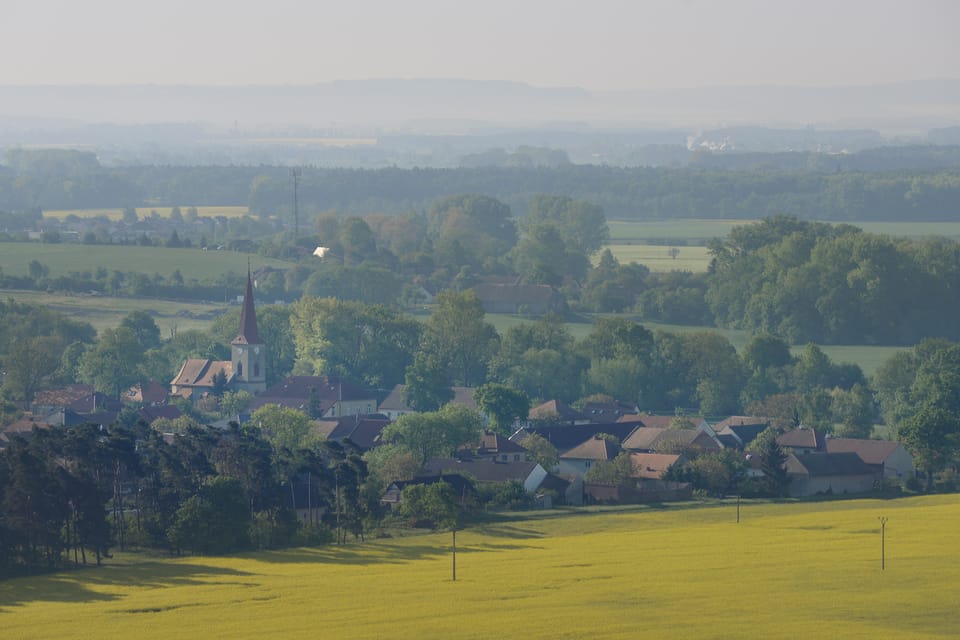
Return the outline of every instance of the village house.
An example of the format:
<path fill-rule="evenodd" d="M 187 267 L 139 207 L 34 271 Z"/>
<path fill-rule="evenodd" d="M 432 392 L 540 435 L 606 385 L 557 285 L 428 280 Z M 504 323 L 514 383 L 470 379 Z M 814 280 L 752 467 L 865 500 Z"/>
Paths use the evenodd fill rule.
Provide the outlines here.
<path fill-rule="evenodd" d="M 390 421 L 387 417 L 379 414 L 367 415 L 352 414 L 335 418 L 323 419 L 315 421 L 315 433 L 332 442 L 349 442 L 362 452 L 372 449 L 380 444 L 382 431 L 389 425 Z"/>
<path fill-rule="evenodd" d="M 527 461 L 529 457 L 527 450 L 519 444 L 502 435 L 489 431 L 484 431 L 478 443 L 474 443 L 460 449 L 457 453 L 456 457 L 466 457 L 478 460 L 492 460 L 502 462 L 514 462 Z"/>
<path fill-rule="evenodd" d="M 711 426 L 714 431 L 719 442 L 726 448 L 747 449 L 756 437 L 770 426 L 770 422 L 767 418 L 747 416 L 731 416 Z"/>
<path fill-rule="evenodd" d="M 802 427 L 780 434 L 776 439 L 777 445 L 781 447 L 785 453 L 792 453 L 796 455 L 819 452 L 825 451 L 825 439 L 824 434 L 814 429 Z"/>
<path fill-rule="evenodd" d="M 472 500 L 476 492 L 470 479 L 457 473 L 442 473 L 444 474 L 424 475 L 412 479 L 395 481 L 389 484 L 380 500 L 380 505 L 386 507 L 392 512 L 398 511 L 402 503 L 402 492 L 405 487 L 415 485 L 429 485 L 443 482 L 450 486 L 460 498 L 460 503 L 464 504 Z"/>
<path fill-rule="evenodd" d="M 404 401 L 403 396 L 405 385 L 397 384 L 377 407 L 377 412 L 384 415 L 393 420 L 404 414 L 417 412 Z M 456 404 L 464 406 L 476 412 L 478 407 L 474 399 L 475 387 L 450 387 L 454 395 L 448 404 Z"/>
<path fill-rule="evenodd" d="M 807 497 L 819 494 L 860 494 L 870 492 L 874 487 L 877 477 L 873 469 L 868 465 L 854 452 L 841 453 L 812 453 L 788 456 L 785 465 L 788 475 L 791 479 L 788 492 L 791 497 Z"/>
<path fill-rule="evenodd" d="M 558 474 L 563 475 L 569 475 L 581 477 L 598 463 L 611 461 L 620 453 L 621 447 L 601 434 L 597 434 L 573 448 L 559 455 Z"/>
<path fill-rule="evenodd" d="M 813 429 L 801 427 L 786 432 L 777 437 L 777 443 L 785 452 L 797 455 L 817 453 L 856 453 L 865 463 L 871 467 L 878 478 L 900 481 L 913 477 L 915 472 L 912 455 L 897 441 L 847 438 L 836 438 Z"/>
<path fill-rule="evenodd" d="M 145 383 L 138 383 L 127 390 L 123 395 L 122 400 L 127 403 L 146 406 L 156 406 L 165 405 L 169 397 L 169 391 L 165 386 L 156 381 L 152 380 Z"/>
<path fill-rule="evenodd" d="M 894 441 L 840 438 L 826 437 L 825 442 L 825 452 L 830 453 L 842 453 L 849 452 L 856 453 L 879 477 L 890 480 L 905 480 L 915 476 L 915 470 L 912 457 L 902 444 Z"/>
<path fill-rule="evenodd" d="M 561 401 L 557 400 L 549 400 L 529 410 L 525 425 L 530 426 L 538 423 L 549 424 L 586 424 L 592 422 L 588 417 Z"/>
<path fill-rule="evenodd" d="M 670 452 L 674 453 L 687 448 L 705 451 L 718 451 L 722 448 L 719 442 L 707 432 L 699 429 L 683 429 L 659 427 L 649 427 L 641 426 L 633 431 L 622 444 L 623 448 L 631 451 L 652 453 L 657 452 Z"/>
<path fill-rule="evenodd" d="M 336 376 L 291 376 L 266 390 L 254 399 L 249 408 L 251 413 L 264 406 L 271 405 L 299 410 L 312 417 L 336 418 L 342 416 L 365 415 L 373 414 L 377 405 L 377 400 L 375 391 Z"/>
<path fill-rule="evenodd" d="M 600 434 L 606 434 L 621 442 L 625 441 L 634 430 L 638 428 L 635 424 L 612 423 L 604 424 L 589 423 L 585 424 L 565 425 L 550 424 L 528 426 L 518 429 L 509 439 L 523 445 L 523 440 L 530 434 L 535 434 L 541 436 L 554 446 L 560 454 L 565 453 Z"/>
<path fill-rule="evenodd" d="M 511 482 L 519 482 L 526 492 L 537 497 L 539 507 L 549 508 L 553 506 L 555 497 L 567 504 L 581 504 L 582 492 L 581 486 L 550 472 L 534 461 L 502 461 L 489 458 L 456 457 L 433 459 L 425 464 L 423 473 L 419 476 L 435 474 L 445 477 L 452 475 L 464 476 L 479 484 L 497 484 Z"/>

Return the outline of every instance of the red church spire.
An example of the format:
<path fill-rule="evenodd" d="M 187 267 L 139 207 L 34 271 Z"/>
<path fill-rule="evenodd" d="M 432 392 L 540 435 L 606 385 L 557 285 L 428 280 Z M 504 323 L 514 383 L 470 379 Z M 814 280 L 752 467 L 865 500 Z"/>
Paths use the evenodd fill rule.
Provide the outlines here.
<path fill-rule="evenodd" d="M 264 344 L 258 332 L 253 296 L 252 277 L 248 266 L 248 274 L 245 292 L 241 312 L 239 332 L 231 344 Z"/>

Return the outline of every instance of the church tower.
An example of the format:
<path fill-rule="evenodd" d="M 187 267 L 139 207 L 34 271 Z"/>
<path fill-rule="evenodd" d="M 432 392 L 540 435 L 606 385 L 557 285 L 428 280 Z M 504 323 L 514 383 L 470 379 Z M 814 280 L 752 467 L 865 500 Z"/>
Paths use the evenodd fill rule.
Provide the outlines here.
<path fill-rule="evenodd" d="M 248 277 L 241 311 L 239 331 L 231 343 L 233 370 L 234 377 L 232 387 L 236 390 L 244 390 L 254 395 L 266 390 L 266 352 L 265 345 L 259 335 L 257 325 L 253 296 L 252 278 L 248 267 Z"/>

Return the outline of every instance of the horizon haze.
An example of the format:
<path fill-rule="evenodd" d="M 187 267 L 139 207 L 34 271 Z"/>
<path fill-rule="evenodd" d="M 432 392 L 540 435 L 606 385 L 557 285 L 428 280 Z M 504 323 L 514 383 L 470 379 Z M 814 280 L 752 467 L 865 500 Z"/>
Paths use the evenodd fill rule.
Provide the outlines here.
<path fill-rule="evenodd" d="M 952 31 L 960 21 L 960 4 L 949 0 L 890 0 L 800 1 L 730 0 L 722 2 L 659 0 L 600 0 L 589 5 L 573 0 L 529 0 L 519 3 L 495 0 L 474 6 L 437 0 L 412 0 L 402 3 L 362 0 L 350 3 L 304 3 L 293 0 L 276 0 L 268 5 L 209 0 L 172 0 L 162 3 L 130 3 L 123 0 L 11 0 L 0 25 L 0 56 L 13 63 L 0 70 L 0 85 L 298 85 L 353 80 L 430 78 L 520 82 L 542 88 L 578 87 L 595 92 L 765 85 L 808 87 L 884 84 L 952 77 L 960 66 L 960 48 Z"/>

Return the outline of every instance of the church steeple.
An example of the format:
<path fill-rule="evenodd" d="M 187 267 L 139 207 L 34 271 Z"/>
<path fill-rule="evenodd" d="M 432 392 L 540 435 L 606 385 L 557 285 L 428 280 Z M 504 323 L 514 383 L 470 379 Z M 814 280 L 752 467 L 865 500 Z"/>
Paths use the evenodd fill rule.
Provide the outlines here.
<path fill-rule="evenodd" d="M 238 333 L 231 343 L 234 379 L 233 386 L 238 390 L 244 390 L 254 394 L 264 391 L 266 387 L 266 352 L 264 343 L 258 332 L 253 295 L 252 278 L 248 264 L 248 274 L 245 292 L 241 310 L 240 324 Z"/>
<path fill-rule="evenodd" d="M 230 344 L 263 344 L 258 332 L 253 296 L 252 277 L 248 267 L 248 274 L 244 298 L 242 305 L 239 330 L 238 334 Z"/>

